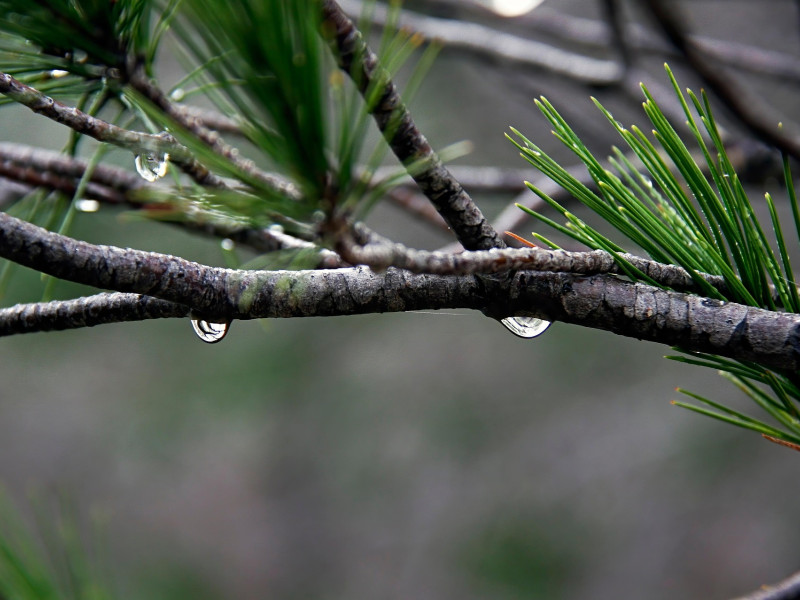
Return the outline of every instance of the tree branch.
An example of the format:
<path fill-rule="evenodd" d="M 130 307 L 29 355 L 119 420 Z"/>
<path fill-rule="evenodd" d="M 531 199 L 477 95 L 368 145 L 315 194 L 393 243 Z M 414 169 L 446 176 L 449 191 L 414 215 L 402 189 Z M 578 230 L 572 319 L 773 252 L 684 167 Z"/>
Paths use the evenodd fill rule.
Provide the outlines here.
<path fill-rule="evenodd" d="M 351 75 L 362 95 L 377 85 L 380 92 L 376 94 L 379 99 L 374 107 L 369 107 L 378 126 L 395 154 L 407 168 L 414 164 L 414 171 L 411 175 L 454 232 L 458 239 L 467 250 L 480 250 L 494 247 L 503 248 L 505 244 L 460 184 L 454 179 L 415 124 L 389 75 L 380 65 L 376 56 L 368 47 L 359 31 L 334 0 L 323 0 L 323 27 L 329 28 L 334 34 L 334 51 L 341 69 Z"/>
<path fill-rule="evenodd" d="M 130 77 L 128 82 L 131 87 L 143 95 L 170 118 L 193 134 L 219 156 L 225 158 L 234 167 L 244 175 L 254 180 L 276 192 L 294 200 L 300 200 L 300 192 L 293 184 L 281 178 L 258 169 L 253 160 L 240 157 L 239 150 L 227 144 L 223 141 L 218 132 L 209 129 L 201 119 L 192 115 L 189 111 L 172 103 L 163 91 L 146 76 L 142 68 L 138 68 Z"/>
<path fill-rule="evenodd" d="M 105 289 L 152 296 L 190 307 L 197 314 L 221 320 L 279 317 L 326 316 L 457 308 L 475 309 L 497 319 L 520 314 L 607 330 L 622 335 L 758 363 L 783 372 L 800 370 L 800 315 L 774 312 L 631 283 L 610 275 L 587 276 L 571 274 L 523 271 L 506 278 L 493 279 L 470 276 L 415 275 L 403 270 L 391 269 L 380 275 L 364 268 L 305 271 L 240 271 L 210 267 L 163 254 L 88 244 L 43 229 L 0 212 L 0 255 L 23 265 L 60 278 Z"/>
<path fill-rule="evenodd" d="M 339 252 L 344 259 L 355 265 L 365 265 L 380 271 L 391 267 L 400 268 L 411 272 L 441 275 L 468 275 L 502 273 L 523 270 L 558 272 L 587 275 L 618 274 L 623 272 L 612 255 L 604 251 L 573 252 L 541 248 L 499 249 L 458 253 L 418 250 L 391 241 L 371 231 L 361 223 L 357 223 L 337 238 L 340 243 Z M 697 292 L 699 288 L 688 272 L 679 266 L 663 264 L 629 254 L 619 254 L 621 258 L 652 279 L 665 286 L 676 290 Z M 722 277 L 704 274 L 703 279 L 723 293 L 729 291 Z"/>
<path fill-rule="evenodd" d="M 71 108 L 22 83 L 5 73 L 0 73 L 0 93 L 26 106 L 36 113 L 45 116 L 70 128 L 79 133 L 87 135 L 99 141 L 108 143 L 131 151 L 138 154 L 146 151 L 168 153 L 171 161 L 176 164 L 199 184 L 211 187 L 223 188 L 227 187 L 223 180 L 213 174 L 193 157 L 190 151 L 176 141 L 170 136 L 145 134 L 124 129 L 91 116 L 75 108 Z"/>
<path fill-rule="evenodd" d="M 37 332 L 72 329 L 118 322 L 139 321 L 150 319 L 188 316 L 190 311 L 186 306 L 147 296 L 136 294 L 112 293 L 103 293 L 92 296 L 72 300 L 18 305 L 8 308 L 0 309 L 0 336 Z"/>
<path fill-rule="evenodd" d="M 58 153 L 11 143 L 0 143 L 0 176 L 33 186 L 74 194 L 87 166 L 85 161 L 68 157 Z M 238 224 L 229 224 L 219 219 L 205 220 L 198 214 L 181 220 L 168 222 L 191 231 L 222 239 L 227 238 L 261 253 L 266 253 L 283 250 L 316 250 L 318 254 L 317 268 L 339 268 L 345 263 L 336 254 L 314 244 L 271 229 L 244 227 Z M 97 165 L 92 173 L 90 182 L 85 191 L 85 196 L 109 204 L 125 204 L 135 209 L 147 208 L 147 197 L 141 192 L 152 187 L 145 185 L 142 179 L 126 170 L 105 165 Z"/>

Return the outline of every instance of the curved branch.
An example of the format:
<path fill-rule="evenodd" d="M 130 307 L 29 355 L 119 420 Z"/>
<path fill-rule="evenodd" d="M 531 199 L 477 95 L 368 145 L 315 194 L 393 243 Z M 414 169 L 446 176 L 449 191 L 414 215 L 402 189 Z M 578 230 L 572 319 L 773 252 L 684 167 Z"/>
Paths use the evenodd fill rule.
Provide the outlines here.
<path fill-rule="evenodd" d="M 108 143 L 138 153 L 149 151 L 168 153 L 171 161 L 176 164 L 199 184 L 211 187 L 223 188 L 227 187 L 223 180 L 213 174 L 193 157 L 190 151 L 170 136 L 154 135 L 130 131 L 89 115 L 75 108 L 71 108 L 22 83 L 5 73 L 0 73 L 0 92 L 17 102 L 26 106 L 36 113 L 63 124 L 77 132 L 87 135 L 99 141 Z"/>
<path fill-rule="evenodd" d="M 380 65 L 376 56 L 367 45 L 359 31 L 334 0 L 322 0 L 323 26 L 329 28 L 334 34 L 334 51 L 340 68 L 351 76 L 362 95 L 377 85 L 379 99 L 374 107 L 369 107 L 378 126 L 395 154 L 405 166 L 416 165 L 411 175 L 454 232 L 466 250 L 479 250 L 493 248 L 504 248 L 505 244 L 458 181 L 454 179 L 415 124 L 389 75 Z"/>

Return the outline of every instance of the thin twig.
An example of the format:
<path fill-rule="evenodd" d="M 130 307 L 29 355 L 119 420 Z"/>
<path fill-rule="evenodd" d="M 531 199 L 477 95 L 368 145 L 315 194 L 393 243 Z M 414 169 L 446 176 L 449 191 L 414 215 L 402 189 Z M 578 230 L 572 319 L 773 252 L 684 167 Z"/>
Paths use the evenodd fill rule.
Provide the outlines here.
<path fill-rule="evenodd" d="M 44 303 L 22 304 L 0 310 L 0 336 L 37 332 L 73 329 L 111 323 L 137 321 L 161 318 L 187 317 L 191 310 L 186 306 L 140 294 L 102 293 L 93 296 L 64 301 L 55 301 Z"/>
<path fill-rule="evenodd" d="M 363 264 L 379 271 L 392 267 L 404 269 L 412 272 L 442 275 L 461 275 L 497 273 L 521 270 L 529 270 L 590 275 L 622 273 L 622 269 L 612 255 L 604 251 L 573 252 L 541 248 L 495 249 L 458 253 L 418 250 L 387 240 L 360 223 L 356 223 L 344 234 L 339 236 L 339 245 L 337 249 L 344 259 L 355 265 Z M 698 292 L 699 288 L 688 272 L 679 266 L 660 263 L 628 254 L 618 256 L 661 285 L 677 290 Z M 724 294 L 728 289 L 722 277 L 703 274 L 702 278 Z"/>
<path fill-rule="evenodd" d="M 74 195 L 88 163 L 59 153 L 12 143 L 0 143 L 0 175 L 10 180 Z M 227 238 L 263 254 L 283 250 L 317 250 L 317 262 L 314 266 L 321 268 L 339 268 L 345 263 L 336 254 L 307 241 L 285 234 L 278 230 L 248 227 L 218 219 L 202 219 L 202 212 L 192 215 L 182 215 L 181 220 L 168 222 L 184 229 L 222 239 Z M 146 192 L 151 188 L 141 178 L 121 168 L 104 165 L 96 165 L 84 193 L 85 197 L 109 204 L 124 204 L 135 209 L 153 208 L 147 202 Z"/>
<path fill-rule="evenodd" d="M 495 247 L 503 248 L 505 244 L 458 181 L 454 179 L 418 129 L 387 72 L 381 67 L 375 54 L 370 50 L 359 31 L 334 0 L 323 0 L 323 27 L 329 28 L 334 35 L 335 52 L 340 68 L 352 76 L 361 94 L 376 88 L 379 99 L 371 109 L 371 113 L 394 153 L 406 167 L 415 166 L 412 176 L 454 232 L 464 247 L 469 250 L 477 250 Z"/>
<path fill-rule="evenodd" d="M 193 116 L 190 111 L 172 103 L 163 91 L 146 76 L 143 70 L 139 69 L 132 74 L 128 83 L 168 116 L 204 143 L 219 156 L 224 158 L 241 173 L 252 179 L 257 181 L 269 189 L 294 200 L 300 200 L 300 192 L 293 184 L 277 176 L 260 170 L 251 159 L 241 157 L 238 149 L 226 144 L 217 131 L 208 128 L 201 118 Z"/>
<path fill-rule="evenodd" d="M 199 184 L 211 187 L 223 188 L 227 187 L 223 180 L 214 175 L 193 157 L 190 151 L 170 136 L 148 134 L 130 131 L 91 116 L 75 108 L 69 107 L 22 83 L 5 73 L 0 73 L 0 93 L 26 106 L 35 112 L 67 126 L 77 132 L 131 151 L 137 154 L 144 152 L 169 153 L 170 159 Z"/>

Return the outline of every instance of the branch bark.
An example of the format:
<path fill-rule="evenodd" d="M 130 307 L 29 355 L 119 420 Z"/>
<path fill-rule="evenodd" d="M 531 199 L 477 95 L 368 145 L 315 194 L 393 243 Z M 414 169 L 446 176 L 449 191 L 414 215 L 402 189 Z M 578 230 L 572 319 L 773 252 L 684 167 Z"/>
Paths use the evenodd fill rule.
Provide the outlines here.
<path fill-rule="evenodd" d="M 219 320 L 324 316 L 462 308 L 479 310 L 496 319 L 520 314 L 607 330 L 621 335 L 756 362 L 774 370 L 793 371 L 800 369 L 800 315 L 773 312 L 627 282 L 611 275 L 582 276 L 570 273 L 523 271 L 504 278 L 418 274 L 392 268 L 378 275 L 365 267 L 316 271 L 240 271 L 210 267 L 168 255 L 89 244 L 48 231 L 0 212 L 0 256 L 60 278 L 112 290 L 151 296 L 190 307 L 194 313 Z"/>
<path fill-rule="evenodd" d="M 378 100 L 374 107 L 369 107 L 378 126 L 395 154 L 406 167 L 416 165 L 411 175 L 451 228 L 466 250 L 480 250 L 492 248 L 504 248 L 505 244 L 461 185 L 449 172 L 415 124 L 389 75 L 380 65 L 377 57 L 367 45 L 359 31 L 334 0 L 322 0 L 323 26 L 333 31 L 334 49 L 340 68 L 351 76 L 362 95 L 375 86 L 379 86 Z"/>

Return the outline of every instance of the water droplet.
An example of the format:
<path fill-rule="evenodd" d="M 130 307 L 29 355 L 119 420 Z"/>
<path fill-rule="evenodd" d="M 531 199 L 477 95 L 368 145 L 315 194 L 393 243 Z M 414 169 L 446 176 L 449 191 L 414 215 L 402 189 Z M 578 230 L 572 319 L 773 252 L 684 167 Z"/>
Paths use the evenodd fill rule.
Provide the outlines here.
<path fill-rule="evenodd" d="M 181 102 L 185 96 L 185 92 L 182 88 L 178 87 L 173 90 L 170 94 L 170 100 L 177 102 Z"/>
<path fill-rule="evenodd" d="M 500 321 L 508 330 L 519 337 L 528 339 L 536 337 L 542 334 L 551 324 L 551 322 L 534 317 L 520 316 L 504 318 Z"/>
<path fill-rule="evenodd" d="M 192 319 L 191 321 L 194 331 L 201 340 L 207 343 L 216 343 L 222 340 L 226 335 L 230 327 L 230 322 L 213 322 L 201 319 Z"/>
<path fill-rule="evenodd" d="M 75 203 L 75 207 L 77 211 L 88 213 L 96 212 L 100 209 L 100 204 L 97 200 L 89 199 L 78 199 Z"/>
<path fill-rule="evenodd" d="M 221 245 L 222 249 L 227 251 L 231 251 L 235 248 L 235 244 L 233 240 L 229 238 L 226 238 L 221 241 Z"/>
<path fill-rule="evenodd" d="M 149 182 L 153 182 L 162 177 L 166 174 L 169 157 L 167 153 L 148 152 L 141 154 L 137 154 L 135 158 L 135 163 L 136 169 L 140 176 Z"/>

